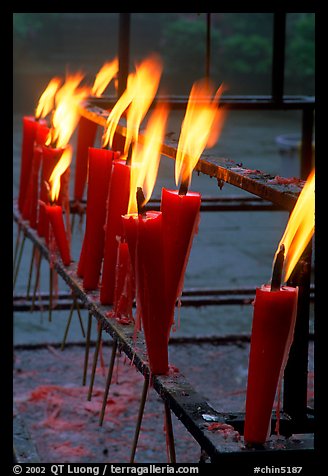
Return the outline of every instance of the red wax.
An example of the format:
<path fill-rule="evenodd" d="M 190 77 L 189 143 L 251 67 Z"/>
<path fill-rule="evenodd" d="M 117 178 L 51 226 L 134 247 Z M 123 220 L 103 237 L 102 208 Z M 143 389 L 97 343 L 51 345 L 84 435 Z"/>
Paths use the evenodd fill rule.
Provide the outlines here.
<path fill-rule="evenodd" d="M 63 218 L 62 207 L 57 205 L 46 205 L 45 207 L 46 213 L 52 228 L 57 246 L 64 265 L 67 266 L 69 265 L 71 261 L 69 245 L 65 229 Z"/>
<path fill-rule="evenodd" d="M 278 291 L 270 292 L 270 286 L 263 286 L 256 290 L 256 297 L 254 307 L 248 375 L 244 437 L 245 442 L 263 444 L 267 439 L 269 435 L 273 405 L 279 380 L 284 370 L 293 338 L 297 307 L 298 288 L 283 287 Z"/>
<path fill-rule="evenodd" d="M 168 343 L 171 324 L 165 303 L 165 287 L 164 264 L 163 243 L 162 216 L 162 212 L 148 212 L 144 215 L 126 215 L 124 218 L 124 227 L 131 257 L 135 254 L 137 301 L 137 306 L 140 310 L 141 314 L 151 372 L 155 374 L 166 374 L 168 371 Z M 137 238 L 136 249 L 134 249 L 136 227 L 137 229 Z"/>
<path fill-rule="evenodd" d="M 60 159 L 64 149 L 60 148 L 53 148 L 45 146 L 42 146 L 42 167 L 41 172 L 40 195 L 40 200 L 46 204 L 48 203 L 49 199 L 49 193 L 45 182 L 49 183 L 50 177 L 54 168 Z M 49 221 L 44 207 L 41 206 L 39 210 L 39 218 L 37 230 L 40 237 L 45 237 L 47 243 L 48 242 L 49 234 Z M 61 178 L 61 184 L 62 182 L 63 175 Z"/>
<path fill-rule="evenodd" d="M 131 264 L 131 261 L 127 242 L 120 242 L 118 244 L 116 269 L 115 272 L 115 283 L 114 296 L 113 313 L 114 317 L 121 319 L 123 318 L 130 322 L 133 320 L 132 315 L 132 306 L 134 295 L 134 283 Z"/>
<path fill-rule="evenodd" d="M 88 165 L 88 149 L 93 146 L 95 141 L 97 130 L 98 125 L 92 121 L 82 116 L 81 117 L 79 122 L 78 131 L 77 141 L 76 160 L 75 177 L 74 190 L 74 199 L 80 201 L 82 200 L 84 192 L 87 177 Z"/>
<path fill-rule="evenodd" d="M 185 271 L 188 261 L 194 235 L 197 231 L 199 222 L 201 198 L 201 194 L 194 192 L 189 192 L 185 195 L 179 195 L 177 190 L 172 190 L 162 189 L 161 207 L 163 224 L 164 248 L 164 261 L 166 281 L 166 302 L 171 314 L 171 325 L 173 322 L 175 305 L 182 292 Z"/>
<path fill-rule="evenodd" d="M 115 156 L 114 152 L 106 149 L 89 148 L 89 175 L 87 196 L 86 217 L 86 227 L 84 241 L 80 257 L 79 270 L 79 274 L 83 276 L 83 285 L 86 290 L 92 290 L 98 287 L 100 273 L 104 250 L 104 246 L 105 232 L 104 228 L 106 216 L 106 203 L 111 175 L 112 161 Z"/>
<path fill-rule="evenodd" d="M 21 161 L 20 182 L 19 187 L 18 206 L 20 211 L 23 211 L 27 188 L 28 188 L 31 173 L 33 152 L 34 143 L 36 136 L 36 132 L 40 124 L 45 124 L 45 120 L 36 121 L 33 116 L 24 116 L 23 119 L 23 131 L 22 146 Z"/>
<path fill-rule="evenodd" d="M 127 162 L 120 160 L 113 161 L 110 184 L 108 192 L 107 207 L 107 213 L 105 229 L 105 237 L 104 256 L 100 294 L 100 300 L 102 304 L 112 304 L 114 299 L 115 275 L 117 256 L 118 243 L 117 238 L 123 236 L 123 226 L 121 216 L 127 213 L 129 199 L 130 177 L 130 167 L 125 164 Z"/>
<path fill-rule="evenodd" d="M 39 124 L 37 128 L 36 133 L 35 140 L 33 148 L 33 153 L 30 177 L 28 187 L 26 191 L 25 200 L 22 215 L 24 219 L 29 220 L 30 224 L 32 228 L 36 229 L 37 225 L 38 210 L 39 188 L 39 174 L 42 156 L 42 148 L 41 146 L 45 143 L 49 130 L 47 126 L 43 124 Z"/>

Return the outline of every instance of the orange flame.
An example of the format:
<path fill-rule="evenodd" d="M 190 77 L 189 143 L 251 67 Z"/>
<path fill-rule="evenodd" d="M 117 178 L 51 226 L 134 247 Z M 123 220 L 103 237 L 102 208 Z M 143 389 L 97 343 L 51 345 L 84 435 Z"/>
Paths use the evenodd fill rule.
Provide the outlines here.
<path fill-rule="evenodd" d="M 131 161 L 130 190 L 130 196 L 128 208 L 128 213 L 137 213 L 137 205 L 136 196 L 137 188 L 141 186 L 145 198 L 143 206 L 149 201 L 156 181 L 160 159 L 161 151 L 161 145 L 163 141 L 169 111 L 167 105 L 160 105 L 155 108 L 148 121 L 145 132 L 143 144 L 137 143 L 133 150 Z"/>
<path fill-rule="evenodd" d="M 157 91 L 162 71 L 162 63 L 158 56 L 152 55 L 141 62 L 136 68 L 136 72 L 129 75 L 126 89 L 115 105 L 108 116 L 105 131 L 103 137 L 103 147 L 107 146 L 108 142 L 112 148 L 113 138 L 120 118 L 125 110 L 129 107 L 127 114 L 127 132 L 124 150 L 124 156 L 127 156 L 130 145 L 132 141 L 137 142 L 139 128 L 141 122 L 145 116 L 152 102 Z"/>
<path fill-rule="evenodd" d="M 119 121 L 123 113 L 127 108 L 131 102 L 134 96 L 135 73 L 131 73 L 128 77 L 126 90 L 124 92 L 115 104 L 113 108 L 110 112 L 106 122 L 104 133 L 102 139 L 102 146 L 105 147 L 109 144 L 110 148 L 112 147 L 113 140 L 116 129 Z"/>
<path fill-rule="evenodd" d="M 132 141 L 136 143 L 138 139 L 139 127 L 149 108 L 153 100 L 158 89 L 163 67 L 160 58 L 155 54 L 144 60 L 140 65 L 136 66 L 136 78 L 134 86 L 134 96 L 127 113 L 127 132 L 124 150 L 124 155 L 128 155 L 129 148 Z"/>
<path fill-rule="evenodd" d="M 50 189 L 50 197 L 52 202 L 55 202 L 58 198 L 60 190 L 60 177 L 66 170 L 69 166 L 71 162 L 72 158 L 72 147 L 69 145 L 67 145 L 63 152 L 62 156 L 54 168 L 51 175 L 49 179 Z"/>
<path fill-rule="evenodd" d="M 285 257 L 283 273 L 283 282 L 287 281 L 307 245 L 310 241 L 314 232 L 315 222 L 315 169 L 310 174 L 299 196 L 295 206 L 291 214 L 283 236 L 278 246 L 274 261 L 282 243 L 285 247 Z"/>
<path fill-rule="evenodd" d="M 89 88 L 78 88 L 78 87 L 84 76 L 80 73 L 75 73 L 77 74 L 68 76 L 63 86 L 59 90 L 56 95 L 56 107 L 52 117 L 52 125 L 46 141 L 46 145 L 51 145 L 57 148 L 64 148 L 68 143 L 72 135 L 80 117 L 78 108 L 80 103 L 86 98 L 89 93 Z"/>
<path fill-rule="evenodd" d="M 101 68 L 97 74 L 91 91 L 91 94 L 97 97 L 100 97 L 110 82 L 117 73 L 118 71 L 118 59 L 116 58 L 110 62 L 106 62 Z"/>
<path fill-rule="evenodd" d="M 182 182 L 190 186 L 192 172 L 198 161 L 205 147 L 213 147 L 218 140 L 223 124 L 224 116 L 224 112 L 218 108 L 218 103 L 223 91 L 223 86 L 221 85 L 216 92 L 213 101 L 211 98 L 214 92 L 214 87 L 209 81 L 204 79 L 194 83 L 191 90 L 184 119 L 182 123 L 177 152 L 175 166 L 175 180 L 177 185 Z"/>
<path fill-rule="evenodd" d="M 55 77 L 51 79 L 46 88 L 40 97 L 38 104 L 35 111 L 35 118 L 38 119 L 46 117 L 54 107 L 55 95 L 61 83 L 61 78 Z"/>

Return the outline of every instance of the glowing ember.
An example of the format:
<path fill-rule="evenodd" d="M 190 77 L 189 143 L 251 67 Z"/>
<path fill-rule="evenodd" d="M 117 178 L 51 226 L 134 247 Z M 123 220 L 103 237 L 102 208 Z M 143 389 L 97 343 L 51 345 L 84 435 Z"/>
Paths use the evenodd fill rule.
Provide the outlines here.
<path fill-rule="evenodd" d="M 149 119 L 145 132 L 143 144 L 137 144 L 133 151 L 131 162 L 130 195 L 128 213 L 137 213 L 137 207 L 136 194 L 138 186 L 142 189 L 145 199 L 141 206 L 146 204 L 149 200 L 155 184 L 157 176 L 160 157 L 161 145 L 163 141 L 168 114 L 168 109 L 166 105 L 156 107 Z"/>
<path fill-rule="evenodd" d="M 65 149 L 59 161 L 56 166 L 55 166 L 49 179 L 50 187 L 50 197 L 52 202 L 55 202 L 58 198 L 60 190 L 60 177 L 66 170 L 69 166 L 71 162 L 72 158 L 72 148 L 69 144 Z"/>
<path fill-rule="evenodd" d="M 46 141 L 46 145 L 50 145 L 56 148 L 64 148 L 68 143 L 80 118 L 78 108 L 80 103 L 87 97 L 90 92 L 88 88 L 78 88 L 78 87 L 84 76 L 80 73 L 75 73 L 77 74 L 68 76 L 63 86 L 59 90 L 56 95 L 56 108 L 52 117 L 52 126 Z"/>
<path fill-rule="evenodd" d="M 287 224 L 284 234 L 278 246 L 274 259 L 274 262 L 282 244 L 285 246 L 285 257 L 283 273 L 283 281 L 287 281 L 307 245 L 311 239 L 314 232 L 315 208 L 315 171 L 313 170 L 309 176 L 301 192 Z"/>
<path fill-rule="evenodd" d="M 38 121 L 38 119 L 46 117 L 51 111 L 54 107 L 54 102 L 56 93 L 61 83 L 61 79 L 57 77 L 53 77 L 50 81 L 41 96 L 38 103 L 35 113 L 35 117 Z"/>
<path fill-rule="evenodd" d="M 96 76 L 91 92 L 91 94 L 97 97 L 100 97 L 110 82 L 118 72 L 118 59 L 116 58 L 110 62 L 106 62 L 99 71 Z"/>
<path fill-rule="evenodd" d="M 205 147 L 213 147 L 218 139 L 223 125 L 224 115 L 223 110 L 218 108 L 219 99 L 223 91 L 222 84 L 212 99 L 214 91 L 213 85 L 207 80 L 200 80 L 195 82 L 191 90 L 185 115 L 181 129 L 176 158 L 175 167 L 175 178 L 177 186 L 180 182 L 185 184 L 187 189 L 190 185 L 192 172 L 200 157 Z"/>

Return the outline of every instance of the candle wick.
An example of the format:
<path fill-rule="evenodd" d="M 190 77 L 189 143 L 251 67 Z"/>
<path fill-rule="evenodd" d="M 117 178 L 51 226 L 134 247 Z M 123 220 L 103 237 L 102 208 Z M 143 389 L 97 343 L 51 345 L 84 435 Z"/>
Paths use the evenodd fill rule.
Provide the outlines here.
<path fill-rule="evenodd" d="M 182 180 L 180 186 L 178 194 L 181 195 L 186 195 L 188 191 L 188 180 Z"/>
<path fill-rule="evenodd" d="M 129 146 L 126 162 L 126 165 L 129 165 L 130 167 L 131 163 L 132 154 L 133 146 L 133 142 L 132 140 Z"/>
<path fill-rule="evenodd" d="M 138 212 L 139 215 L 144 215 L 145 213 L 145 208 L 143 205 L 145 201 L 145 197 L 143 191 L 141 187 L 137 187 L 136 197 Z"/>
<path fill-rule="evenodd" d="M 279 291 L 280 289 L 281 284 L 282 274 L 283 265 L 285 257 L 284 255 L 285 251 L 285 247 L 284 244 L 281 244 L 280 249 L 276 257 L 275 263 L 274 264 L 272 275 L 271 286 L 271 291 Z"/>

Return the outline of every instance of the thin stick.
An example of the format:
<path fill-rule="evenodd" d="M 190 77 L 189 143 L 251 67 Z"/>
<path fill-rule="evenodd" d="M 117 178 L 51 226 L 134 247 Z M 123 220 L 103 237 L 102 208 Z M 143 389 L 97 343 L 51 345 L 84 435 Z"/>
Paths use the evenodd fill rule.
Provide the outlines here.
<path fill-rule="evenodd" d="M 181 195 L 186 195 L 188 191 L 188 180 L 182 180 L 180 186 L 178 194 Z"/>
<path fill-rule="evenodd" d="M 38 286 L 40 274 L 41 262 L 42 256 L 43 255 L 39 254 L 39 258 L 37 268 L 36 278 L 35 283 L 33 295 L 32 300 L 31 309 L 31 313 L 34 309 L 36 297 L 36 294 Z"/>
<path fill-rule="evenodd" d="M 33 244 L 32 254 L 31 257 L 31 261 L 30 265 L 28 281 L 26 297 L 28 300 L 30 293 L 30 287 L 32 278 L 33 270 L 34 259 L 35 255 L 36 246 L 37 245 Z"/>
<path fill-rule="evenodd" d="M 99 426 L 102 426 L 106 407 L 109 390 L 112 378 L 115 361 L 116 354 L 117 348 L 117 341 L 116 338 L 113 342 L 111 357 L 107 376 L 104 394 L 102 405 L 102 407 L 99 419 Z"/>
<path fill-rule="evenodd" d="M 141 187 L 137 187 L 136 197 L 138 212 L 138 214 L 142 214 L 141 215 L 145 213 L 145 209 L 143 205 L 145 201 L 145 197 L 143 191 Z"/>
<path fill-rule="evenodd" d="M 84 327 L 82 318 L 80 308 L 80 306 L 77 298 L 75 298 L 75 305 L 78 315 L 79 320 L 82 333 L 82 334 L 84 338 L 86 337 Z"/>
<path fill-rule="evenodd" d="M 171 415 L 171 411 L 168 403 L 166 400 L 164 401 L 166 429 L 166 433 L 169 449 L 170 463 L 176 463 L 176 459 L 175 446 L 173 430 Z"/>
<path fill-rule="evenodd" d="M 95 375 L 97 364 L 99 351 L 102 334 L 102 326 L 100 322 L 98 322 L 98 334 L 96 346 L 94 354 L 93 365 L 92 369 L 90 382 L 88 396 L 88 401 L 91 401 L 92 392 L 94 383 Z"/>
<path fill-rule="evenodd" d="M 13 269 L 15 269 L 17 254 L 18 256 L 18 251 L 20 243 L 20 237 L 22 229 L 22 228 L 19 223 L 18 226 L 18 228 L 16 240 L 14 255 L 13 260 Z"/>
<path fill-rule="evenodd" d="M 15 286 L 19 270 L 22 256 L 23 251 L 26 238 L 26 236 L 24 233 L 22 244 L 20 250 L 17 264 L 16 269 L 14 275 L 13 288 L 14 290 Z"/>
<path fill-rule="evenodd" d="M 83 376 L 82 385 L 84 386 L 86 385 L 86 381 L 88 364 L 89 352 L 90 346 L 90 342 L 92 323 L 92 315 L 89 311 L 88 316 L 88 323 L 86 341 L 85 354 L 84 365 Z"/>
<path fill-rule="evenodd" d="M 74 230 L 75 223 L 75 219 L 76 213 L 74 213 L 71 221 L 71 234 L 73 234 Z"/>
<path fill-rule="evenodd" d="M 49 311 L 48 318 L 49 322 L 53 321 L 52 320 L 52 316 L 53 298 L 53 269 L 50 264 L 49 269 L 49 308 L 48 313 Z"/>
<path fill-rule="evenodd" d="M 134 459 L 140 431 L 144 410 L 149 384 L 149 376 L 145 376 L 145 378 L 141 397 L 136 428 L 134 437 L 130 459 L 130 463 L 134 463 Z"/>
<path fill-rule="evenodd" d="M 282 275 L 282 270 L 283 268 L 285 247 L 284 244 L 282 244 L 278 253 L 275 261 L 272 274 L 271 287 L 271 291 L 278 291 L 280 290 Z"/>
<path fill-rule="evenodd" d="M 72 318 L 73 312 L 75 306 L 74 302 L 76 302 L 73 300 L 70 310 L 69 316 L 67 322 L 65 331 L 63 339 L 61 346 L 61 350 L 63 351 L 66 343 L 66 340 L 68 332 Z"/>

